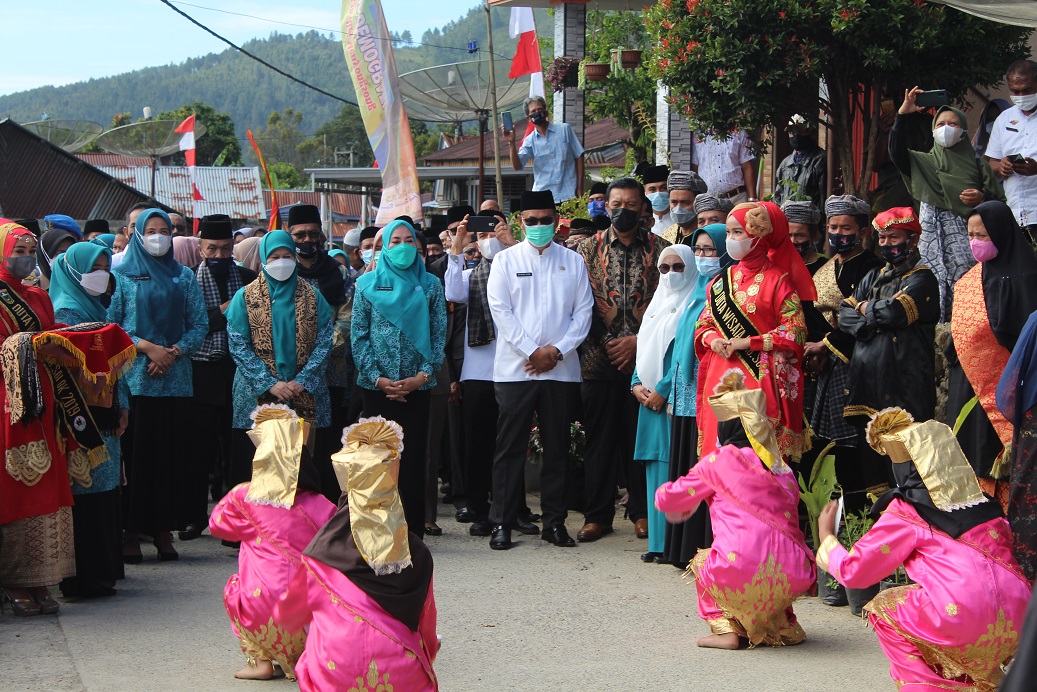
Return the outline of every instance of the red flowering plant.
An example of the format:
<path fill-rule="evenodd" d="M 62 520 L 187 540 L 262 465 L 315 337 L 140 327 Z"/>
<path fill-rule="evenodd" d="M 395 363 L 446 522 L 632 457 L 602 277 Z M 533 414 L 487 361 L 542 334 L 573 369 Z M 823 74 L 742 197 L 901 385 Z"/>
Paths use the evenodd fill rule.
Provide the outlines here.
<path fill-rule="evenodd" d="M 671 103 L 684 113 L 693 129 L 722 136 L 737 128 L 758 131 L 771 127 L 780 132 L 792 114 L 813 115 L 829 125 L 841 168 L 845 192 L 866 198 L 880 133 L 881 100 L 890 98 L 899 106 L 905 88 L 946 89 L 953 100 L 960 102 L 971 87 L 997 85 L 1011 61 L 1026 56 L 1028 30 L 987 21 L 942 5 L 916 0 L 663 0 L 645 10 L 646 27 L 655 38 L 652 55 L 645 58 L 653 74 L 669 87 Z M 853 124 L 859 114 L 865 122 L 865 157 L 853 157 L 852 138 Z"/>

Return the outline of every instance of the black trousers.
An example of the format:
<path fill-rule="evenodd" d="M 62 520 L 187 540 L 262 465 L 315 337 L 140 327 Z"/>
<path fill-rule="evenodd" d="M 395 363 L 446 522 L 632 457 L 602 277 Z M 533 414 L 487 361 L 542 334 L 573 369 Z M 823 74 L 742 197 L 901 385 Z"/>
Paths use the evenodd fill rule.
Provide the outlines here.
<path fill-rule="evenodd" d="M 615 492 L 622 471 L 624 484 L 628 493 L 627 517 L 633 522 L 647 517 L 645 467 L 633 460 L 637 426 L 638 404 L 630 392 L 629 384 L 623 380 L 611 381 L 598 380 L 582 382 L 583 420 L 587 437 L 585 461 L 585 522 L 612 526 L 615 515 Z"/>
<path fill-rule="evenodd" d="M 467 508 L 476 514 L 478 520 L 488 520 L 490 507 L 489 496 L 492 482 L 499 412 L 493 381 L 468 380 L 462 383 L 463 388 L 461 409 L 464 431 L 464 455 L 465 483 Z"/>
<path fill-rule="evenodd" d="M 409 529 L 419 538 L 424 536 L 427 447 L 431 394 L 428 390 L 412 392 L 406 396 L 406 403 L 389 400 L 382 391 L 363 389 L 363 413 L 365 417 L 382 416 L 399 424 L 404 430 L 404 449 L 401 459 L 398 485 Z"/>
<path fill-rule="evenodd" d="M 540 381 L 495 383 L 494 390 L 499 410 L 496 444 L 492 472 L 493 498 L 488 517 L 492 523 L 512 527 L 524 502 L 524 474 L 533 414 L 537 416 L 544 453 L 541 474 L 541 511 L 545 529 L 563 525 L 566 517 L 565 487 L 570 441 L 570 424 L 579 394 L 579 384 L 542 380 Z"/>
<path fill-rule="evenodd" d="M 187 524 L 206 525 L 208 516 L 209 475 L 214 479 L 212 485 L 223 493 L 222 485 L 230 470 L 231 458 L 231 439 L 233 408 L 231 390 L 236 367 L 230 356 L 216 361 L 192 361 L 194 395 L 192 399 L 191 414 L 195 431 L 194 455 L 184 460 L 185 470 L 185 505 L 181 516 Z"/>
<path fill-rule="evenodd" d="M 194 443 L 175 425 L 176 421 L 190 420 L 191 399 L 184 397 L 162 397 L 130 396 L 130 427 L 121 440 L 127 481 L 124 497 L 124 527 L 130 533 L 144 533 L 153 536 L 183 527 L 185 523 L 179 513 L 184 505 L 185 462 L 194 452 Z"/>

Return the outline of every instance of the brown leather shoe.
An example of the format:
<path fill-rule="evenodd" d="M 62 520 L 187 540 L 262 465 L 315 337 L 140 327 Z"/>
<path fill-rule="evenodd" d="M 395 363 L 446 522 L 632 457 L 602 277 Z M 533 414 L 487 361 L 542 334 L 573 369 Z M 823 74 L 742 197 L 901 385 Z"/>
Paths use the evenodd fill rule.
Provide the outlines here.
<path fill-rule="evenodd" d="M 648 539 L 648 523 L 646 518 L 642 518 L 635 522 L 635 534 L 637 538 L 642 539 Z"/>
<path fill-rule="evenodd" d="M 595 541 L 603 536 L 613 532 L 613 527 L 610 525 L 605 525 L 593 522 L 589 522 L 583 526 L 577 535 L 577 541 L 582 542 L 590 542 Z"/>

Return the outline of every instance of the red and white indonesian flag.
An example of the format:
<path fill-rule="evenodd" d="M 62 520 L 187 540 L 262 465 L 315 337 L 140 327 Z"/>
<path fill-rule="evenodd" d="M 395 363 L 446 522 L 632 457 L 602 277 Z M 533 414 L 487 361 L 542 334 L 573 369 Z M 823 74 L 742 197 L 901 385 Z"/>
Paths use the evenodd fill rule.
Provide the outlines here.
<path fill-rule="evenodd" d="M 519 40 L 508 77 L 513 79 L 527 74 L 531 75 L 529 96 L 544 96 L 543 71 L 533 12 L 531 7 L 512 7 L 511 12 L 509 30 L 510 37 Z"/>
<path fill-rule="evenodd" d="M 201 217 L 198 202 L 205 200 L 200 192 L 197 183 L 195 132 L 195 124 L 196 116 L 193 114 L 187 117 L 174 131 L 182 134 L 179 144 L 179 149 L 184 152 L 192 188 L 192 216 L 195 235 L 198 231 Z"/>

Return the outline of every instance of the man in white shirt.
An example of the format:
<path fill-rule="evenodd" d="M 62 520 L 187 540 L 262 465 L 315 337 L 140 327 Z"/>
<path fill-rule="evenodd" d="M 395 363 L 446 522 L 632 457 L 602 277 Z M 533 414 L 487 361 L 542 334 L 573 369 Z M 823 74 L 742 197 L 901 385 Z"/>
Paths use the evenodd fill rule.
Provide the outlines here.
<path fill-rule="evenodd" d="M 674 223 L 670 214 L 670 196 L 668 192 L 667 178 L 670 172 L 669 167 L 664 165 L 650 166 L 645 165 L 639 172 L 635 167 L 634 175 L 640 178 L 645 190 L 645 194 L 650 202 L 654 219 L 654 223 L 650 230 L 656 235 L 661 236 Z"/>
<path fill-rule="evenodd" d="M 1008 204 L 1015 214 L 1020 224 L 1028 233 L 1032 241 L 1037 235 L 1037 116 L 1037 63 L 1031 60 L 1020 60 L 1010 66 L 1006 74 L 1006 81 L 1010 91 L 1013 105 L 998 116 L 992 127 L 985 155 L 994 170 L 1003 181 Z"/>
<path fill-rule="evenodd" d="M 580 395 L 581 369 L 576 350 L 589 333 L 593 301 L 586 265 L 580 256 L 553 241 L 558 219 L 553 194 L 549 190 L 522 193 L 521 216 L 526 240 L 495 255 L 487 286 L 487 299 L 498 339 L 493 369 L 496 399 L 500 409 L 492 477 L 493 498 L 488 518 L 495 525 L 489 547 L 500 550 L 512 547 L 511 532 L 521 506 L 524 469 L 533 415 L 537 416 L 543 450 L 541 474 L 541 509 L 544 525 L 541 538 L 563 548 L 576 545 L 563 526 L 566 518 L 565 487 L 571 424 Z"/>
<path fill-rule="evenodd" d="M 729 199 L 735 204 L 747 201 L 757 201 L 757 175 L 756 168 L 757 160 L 752 152 L 752 139 L 744 130 L 736 130 L 726 139 L 718 139 L 698 132 L 695 136 L 691 169 L 696 172 L 705 180 L 709 192 L 718 198 Z"/>

